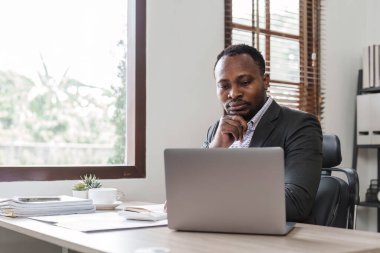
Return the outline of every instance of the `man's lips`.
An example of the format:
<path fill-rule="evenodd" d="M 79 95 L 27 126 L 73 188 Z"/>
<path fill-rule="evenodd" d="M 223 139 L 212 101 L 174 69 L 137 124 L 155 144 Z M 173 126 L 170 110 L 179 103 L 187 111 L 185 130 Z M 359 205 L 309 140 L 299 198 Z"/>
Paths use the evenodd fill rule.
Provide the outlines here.
<path fill-rule="evenodd" d="M 238 101 L 234 102 L 229 102 L 227 105 L 227 111 L 230 113 L 236 113 L 240 111 L 246 111 L 244 110 L 248 109 L 248 103 L 241 101 Z"/>

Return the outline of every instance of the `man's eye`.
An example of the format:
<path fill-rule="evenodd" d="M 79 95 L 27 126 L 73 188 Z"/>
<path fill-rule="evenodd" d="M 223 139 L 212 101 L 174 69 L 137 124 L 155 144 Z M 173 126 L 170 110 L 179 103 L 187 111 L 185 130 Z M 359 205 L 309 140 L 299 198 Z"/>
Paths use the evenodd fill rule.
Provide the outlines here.
<path fill-rule="evenodd" d="M 250 81 L 248 80 L 244 80 L 246 81 L 241 81 L 241 85 L 246 86 L 250 84 Z"/>
<path fill-rule="evenodd" d="M 220 84 L 218 85 L 220 89 L 228 89 L 229 85 L 227 84 Z"/>

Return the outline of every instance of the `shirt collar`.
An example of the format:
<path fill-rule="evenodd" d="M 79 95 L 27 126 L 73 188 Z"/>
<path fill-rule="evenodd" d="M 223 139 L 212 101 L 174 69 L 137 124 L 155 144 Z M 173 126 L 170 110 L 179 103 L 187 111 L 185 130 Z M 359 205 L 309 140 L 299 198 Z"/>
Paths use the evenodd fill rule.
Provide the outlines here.
<path fill-rule="evenodd" d="M 247 124 L 248 124 L 248 129 L 250 130 L 254 130 L 257 125 L 264 114 L 267 110 L 271 104 L 273 100 L 269 95 L 266 101 L 262 107 L 251 119 Z"/>

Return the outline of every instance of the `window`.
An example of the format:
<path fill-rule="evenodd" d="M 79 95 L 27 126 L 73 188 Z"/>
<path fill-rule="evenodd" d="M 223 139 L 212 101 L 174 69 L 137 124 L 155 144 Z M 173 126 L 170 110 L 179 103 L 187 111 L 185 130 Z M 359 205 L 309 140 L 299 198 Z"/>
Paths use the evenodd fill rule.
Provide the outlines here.
<path fill-rule="evenodd" d="M 225 0 L 225 46 L 242 43 L 252 45 L 262 53 L 266 61 L 266 72 L 270 74 L 271 81 L 269 91 L 270 95 L 279 103 L 286 106 L 299 109 L 320 116 L 321 112 L 321 106 L 319 74 L 319 0 Z"/>
<path fill-rule="evenodd" d="M 0 181 L 78 179 L 81 175 L 93 173 L 102 178 L 138 178 L 145 177 L 145 90 L 146 0 L 116 0 L 112 2 L 87 0 L 78 1 L 14 0 L 2 5 L 0 12 L 0 27 L 2 34 L 0 57 L 0 167 Z"/>

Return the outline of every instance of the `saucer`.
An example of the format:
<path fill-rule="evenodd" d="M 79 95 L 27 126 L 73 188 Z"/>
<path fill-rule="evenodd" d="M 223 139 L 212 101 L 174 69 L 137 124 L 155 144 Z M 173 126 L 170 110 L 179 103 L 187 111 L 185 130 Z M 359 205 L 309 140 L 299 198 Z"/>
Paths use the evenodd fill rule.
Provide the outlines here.
<path fill-rule="evenodd" d="M 122 204 L 122 202 L 121 201 L 117 201 L 111 204 L 95 204 L 96 208 L 96 210 L 111 210 L 116 209 L 114 208 Z"/>

